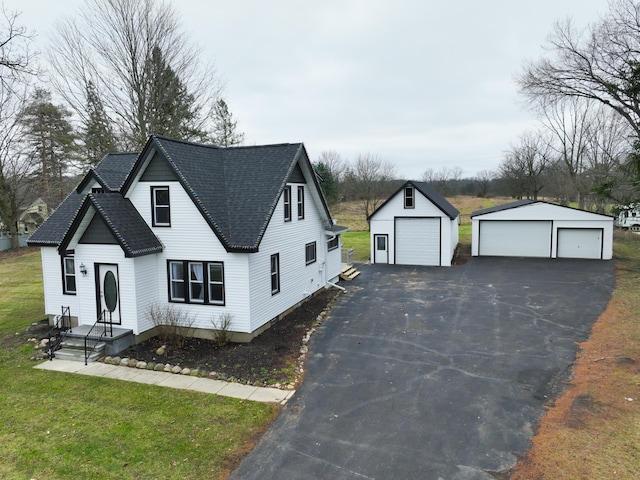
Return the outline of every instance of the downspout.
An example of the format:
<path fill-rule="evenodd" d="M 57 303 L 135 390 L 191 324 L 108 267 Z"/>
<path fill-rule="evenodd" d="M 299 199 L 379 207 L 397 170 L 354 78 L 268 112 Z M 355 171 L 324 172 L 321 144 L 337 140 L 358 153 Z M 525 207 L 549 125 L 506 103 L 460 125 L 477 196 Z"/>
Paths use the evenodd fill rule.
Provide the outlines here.
<path fill-rule="evenodd" d="M 346 288 L 343 287 L 329 281 L 327 281 L 326 284 L 334 287 L 342 291 L 346 291 Z"/>

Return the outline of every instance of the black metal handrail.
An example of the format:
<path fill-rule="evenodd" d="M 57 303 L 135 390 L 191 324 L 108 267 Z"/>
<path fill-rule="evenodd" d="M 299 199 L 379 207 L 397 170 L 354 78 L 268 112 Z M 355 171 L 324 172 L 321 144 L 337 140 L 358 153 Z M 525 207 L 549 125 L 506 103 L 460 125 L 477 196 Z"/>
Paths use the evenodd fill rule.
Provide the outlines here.
<path fill-rule="evenodd" d="M 54 324 L 45 338 L 48 338 L 48 352 L 49 360 L 53 360 L 55 357 L 55 351 L 59 349 L 61 344 L 68 333 L 72 332 L 70 310 L 70 306 L 61 306 L 61 314 L 55 317 Z"/>
<path fill-rule="evenodd" d="M 88 365 L 88 359 L 90 355 L 101 341 L 103 337 L 107 336 L 108 333 L 113 338 L 113 325 L 111 312 L 107 310 L 103 310 L 97 320 L 84 338 L 85 365 Z"/>

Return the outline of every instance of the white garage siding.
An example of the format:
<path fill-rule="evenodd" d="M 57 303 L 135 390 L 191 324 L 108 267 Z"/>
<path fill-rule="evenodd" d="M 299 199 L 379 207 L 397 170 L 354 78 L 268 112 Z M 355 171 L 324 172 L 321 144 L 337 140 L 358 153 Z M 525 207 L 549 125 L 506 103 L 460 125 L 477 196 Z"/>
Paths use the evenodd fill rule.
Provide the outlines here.
<path fill-rule="evenodd" d="M 483 256 L 543 257 L 551 257 L 552 221 L 487 221 L 479 221 L 479 254 Z"/>
<path fill-rule="evenodd" d="M 395 218 L 395 263 L 409 265 L 421 265 L 440 266 L 440 252 L 441 244 L 440 240 L 441 232 L 441 219 L 439 218 Z"/>
<path fill-rule="evenodd" d="M 557 233 L 558 237 L 557 254 L 557 258 L 575 258 L 602 259 L 603 255 L 603 229 L 595 228 L 559 228 Z"/>

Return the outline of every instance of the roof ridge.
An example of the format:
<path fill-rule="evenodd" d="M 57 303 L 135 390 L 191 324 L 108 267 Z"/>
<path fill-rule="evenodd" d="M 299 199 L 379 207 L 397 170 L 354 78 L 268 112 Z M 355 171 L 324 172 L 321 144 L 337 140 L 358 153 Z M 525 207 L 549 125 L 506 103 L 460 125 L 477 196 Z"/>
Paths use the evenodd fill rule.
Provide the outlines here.
<path fill-rule="evenodd" d="M 226 147 L 221 146 L 210 143 L 204 143 L 174 138 L 157 134 L 152 134 L 151 136 L 159 139 L 190 145 L 214 149 L 218 150 L 245 149 L 256 148 L 275 147 L 296 145 L 300 145 L 304 142 L 287 142 L 257 145 L 238 145 Z"/>

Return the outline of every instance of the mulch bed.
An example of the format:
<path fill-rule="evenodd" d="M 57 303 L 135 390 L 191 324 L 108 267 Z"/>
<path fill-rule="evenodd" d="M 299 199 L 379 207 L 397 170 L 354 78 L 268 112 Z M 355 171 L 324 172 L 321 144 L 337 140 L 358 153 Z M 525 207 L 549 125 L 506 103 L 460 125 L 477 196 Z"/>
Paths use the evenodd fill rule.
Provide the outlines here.
<path fill-rule="evenodd" d="M 336 290 L 324 290 L 307 301 L 248 343 L 230 343 L 220 347 L 212 340 L 193 338 L 186 338 L 183 347 L 167 343 L 156 337 L 135 345 L 120 353 L 120 357 L 134 359 L 140 361 L 169 364 L 207 372 L 217 372 L 220 378 L 258 385 L 289 384 L 295 381 L 298 362 L 303 338 L 317 321 L 317 317 L 327 308 L 340 293 Z M 167 346 L 163 355 L 159 355 L 155 352 L 163 345 Z"/>

